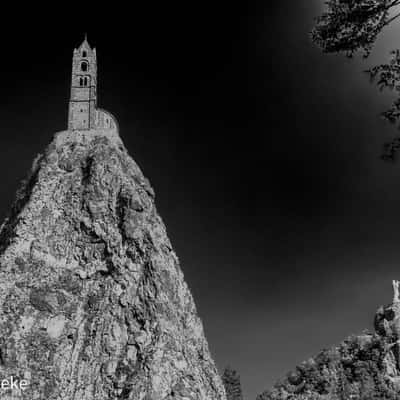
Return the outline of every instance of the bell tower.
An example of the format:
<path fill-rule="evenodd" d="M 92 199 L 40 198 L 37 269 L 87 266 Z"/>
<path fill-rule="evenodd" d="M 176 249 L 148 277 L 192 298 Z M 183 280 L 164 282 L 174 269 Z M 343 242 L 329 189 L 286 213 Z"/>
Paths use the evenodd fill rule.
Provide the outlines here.
<path fill-rule="evenodd" d="M 68 127 L 69 130 L 85 130 L 94 129 L 95 125 L 97 100 L 97 71 L 96 48 L 91 49 L 85 34 L 85 39 L 79 47 L 73 51 L 71 91 L 69 106 Z"/>

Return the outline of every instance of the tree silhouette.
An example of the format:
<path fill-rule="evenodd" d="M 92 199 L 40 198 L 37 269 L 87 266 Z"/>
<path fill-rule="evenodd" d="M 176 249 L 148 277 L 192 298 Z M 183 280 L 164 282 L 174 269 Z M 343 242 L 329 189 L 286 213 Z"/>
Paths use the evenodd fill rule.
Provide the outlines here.
<path fill-rule="evenodd" d="M 400 0 L 327 0 L 326 4 L 327 10 L 316 19 L 316 24 L 311 33 L 312 40 L 326 53 L 337 53 L 342 52 L 351 58 L 357 50 L 362 52 L 364 57 L 368 57 L 377 38 L 384 28 L 400 17 L 400 10 L 395 8 L 400 5 Z M 381 90 L 386 89 L 396 92 L 397 97 L 389 109 L 382 113 L 382 117 L 395 125 L 399 128 L 400 114 L 400 50 L 393 50 L 388 63 L 379 65 L 366 71 L 372 82 L 376 83 Z M 386 160 L 393 160 L 396 150 L 400 149 L 400 137 L 396 137 L 391 143 L 385 144 L 382 158 Z"/>
<path fill-rule="evenodd" d="M 315 27 L 312 32 L 312 40 L 326 52 L 330 53 L 339 52 L 343 52 L 350 57 L 358 50 L 363 50 L 366 57 L 368 56 L 377 37 L 384 27 L 388 25 L 400 16 L 400 13 L 390 16 L 390 12 L 397 6 L 400 5 L 400 0 L 326 0 L 327 11 L 317 18 Z"/>

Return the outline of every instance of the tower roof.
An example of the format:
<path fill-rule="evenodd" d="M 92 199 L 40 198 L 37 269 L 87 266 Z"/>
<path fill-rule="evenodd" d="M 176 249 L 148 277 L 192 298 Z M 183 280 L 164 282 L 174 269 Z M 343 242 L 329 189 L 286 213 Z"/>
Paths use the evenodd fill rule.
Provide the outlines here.
<path fill-rule="evenodd" d="M 76 50 L 83 50 L 94 51 L 95 53 L 95 49 L 91 47 L 87 39 L 87 34 L 85 33 L 84 39 L 82 43 L 80 45 Z"/>

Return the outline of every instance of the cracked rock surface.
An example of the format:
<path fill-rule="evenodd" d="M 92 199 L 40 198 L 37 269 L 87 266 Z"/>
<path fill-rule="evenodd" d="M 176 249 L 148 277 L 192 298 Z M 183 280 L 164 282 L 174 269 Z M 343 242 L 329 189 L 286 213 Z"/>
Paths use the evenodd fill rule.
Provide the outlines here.
<path fill-rule="evenodd" d="M 199 317 L 162 221 L 155 208 L 154 191 L 121 142 L 89 131 L 86 135 L 60 134 L 34 162 L 29 178 L 23 182 L 9 216 L 3 224 L 0 234 L 0 378 L 15 377 L 29 381 L 26 391 L 2 391 L 1 399 L 16 398 L 34 400 L 101 400 L 116 399 L 139 400 L 225 400 L 225 393 L 217 370 L 210 354 Z"/>

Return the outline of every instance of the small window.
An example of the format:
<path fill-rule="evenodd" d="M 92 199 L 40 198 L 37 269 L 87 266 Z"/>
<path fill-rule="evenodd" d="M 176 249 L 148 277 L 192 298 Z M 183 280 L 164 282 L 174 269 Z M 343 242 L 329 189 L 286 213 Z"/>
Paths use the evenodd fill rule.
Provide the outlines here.
<path fill-rule="evenodd" d="M 88 79 L 86 76 L 84 79 L 84 86 L 87 86 L 88 84 Z"/>
<path fill-rule="evenodd" d="M 85 51 L 82 52 L 82 57 L 87 57 L 87 52 Z"/>
<path fill-rule="evenodd" d="M 80 86 L 83 86 L 84 84 L 83 78 L 80 78 L 79 82 Z"/>
<path fill-rule="evenodd" d="M 88 64 L 86 62 L 82 62 L 81 66 L 81 70 L 85 72 L 88 70 Z"/>

